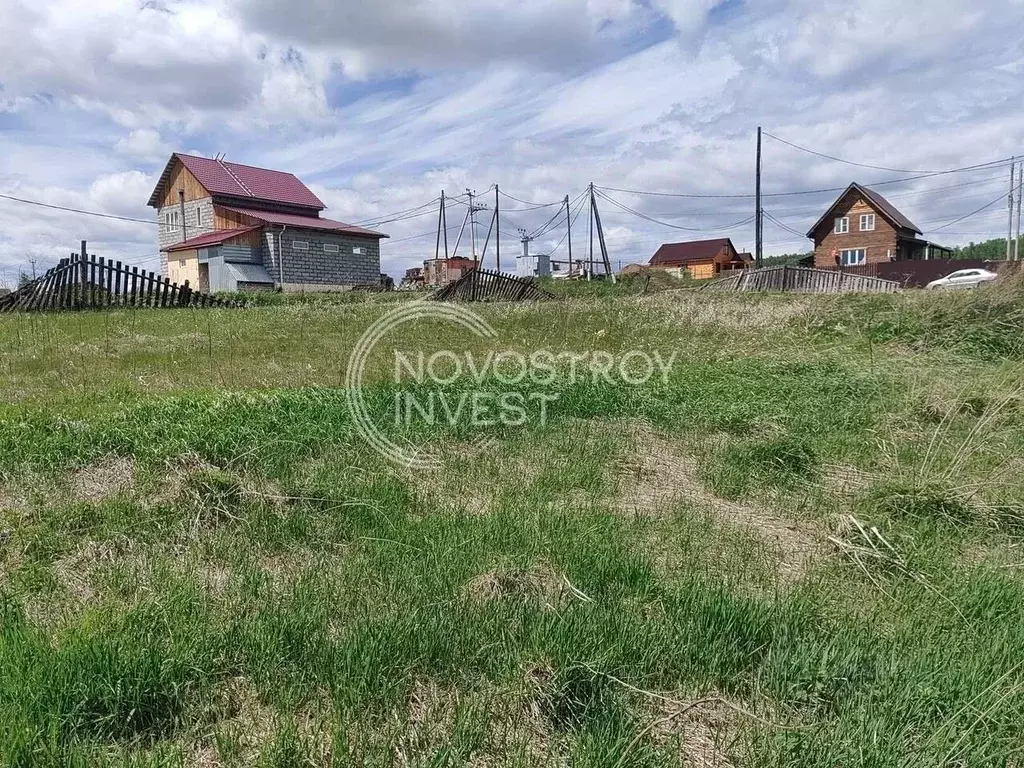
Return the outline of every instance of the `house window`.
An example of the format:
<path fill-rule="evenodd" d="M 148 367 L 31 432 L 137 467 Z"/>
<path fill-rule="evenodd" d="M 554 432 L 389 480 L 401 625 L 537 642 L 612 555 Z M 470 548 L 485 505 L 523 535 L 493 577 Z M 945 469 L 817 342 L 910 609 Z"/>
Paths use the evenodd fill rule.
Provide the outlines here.
<path fill-rule="evenodd" d="M 840 251 L 840 262 L 842 266 L 852 266 L 861 265 L 866 263 L 866 249 L 845 249 Z"/>
<path fill-rule="evenodd" d="M 196 208 L 196 220 L 197 226 L 202 226 L 202 212 L 201 208 Z"/>
<path fill-rule="evenodd" d="M 184 259 L 180 259 L 179 262 L 179 267 L 185 267 L 186 265 L 186 260 Z"/>
<path fill-rule="evenodd" d="M 871 214 L 862 214 L 860 217 L 860 231 L 864 232 L 867 231 L 875 231 L 875 214 Z"/>
<path fill-rule="evenodd" d="M 339 253 L 340 249 L 339 245 L 335 244 L 327 243 L 323 243 L 323 251 L 326 253 Z"/>
<path fill-rule="evenodd" d="M 834 234 L 845 234 L 849 232 L 849 217 L 841 217 L 835 219 Z"/>
<path fill-rule="evenodd" d="M 308 241 L 299 241 L 297 240 L 292 242 L 292 249 L 296 251 L 309 251 L 309 245 Z"/>
<path fill-rule="evenodd" d="M 353 247 L 352 252 L 355 255 L 363 255 L 364 253 L 364 248 L 362 247 Z"/>

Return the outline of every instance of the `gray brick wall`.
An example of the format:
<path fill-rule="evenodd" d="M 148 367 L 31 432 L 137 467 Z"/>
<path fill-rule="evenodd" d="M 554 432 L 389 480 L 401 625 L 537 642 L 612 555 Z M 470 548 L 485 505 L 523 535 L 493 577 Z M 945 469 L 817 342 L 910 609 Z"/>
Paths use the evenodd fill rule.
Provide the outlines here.
<path fill-rule="evenodd" d="M 176 204 L 158 209 L 157 217 L 159 225 L 158 232 L 159 247 L 162 249 L 202 234 L 214 231 L 214 208 L 212 198 L 205 198 L 185 203 L 185 232 L 188 237 L 183 237 L 182 225 L 180 218 L 181 204 Z M 173 225 L 164 224 L 168 213 L 178 213 L 179 217 L 178 223 Z M 163 272 L 166 276 L 166 254 L 163 254 L 161 262 Z"/>
<path fill-rule="evenodd" d="M 306 290 L 350 287 L 356 285 L 377 284 L 380 274 L 380 252 L 378 239 L 339 233 L 286 229 L 281 237 L 283 255 L 284 281 L 288 289 L 300 288 Z M 279 267 L 277 249 L 277 233 L 273 232 L 270 243 L 265 241 L 264 250 L 265 265 L 276 281 L 279 277 Z M 302 241 L 308 244 L 308 250 L 297 250 L 294 246 L 295 241 Z M 324 244 L 338 246 L 338 252 L 325 252 Z M 363 254 L 353 254 L 353 248 L 362 248 Z"/>

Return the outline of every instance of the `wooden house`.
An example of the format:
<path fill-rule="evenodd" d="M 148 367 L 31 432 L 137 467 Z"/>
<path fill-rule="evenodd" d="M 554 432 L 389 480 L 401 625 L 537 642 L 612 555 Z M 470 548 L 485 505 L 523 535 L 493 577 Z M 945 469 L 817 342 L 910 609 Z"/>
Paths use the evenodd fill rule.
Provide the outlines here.
<path fill-rule="evenodd" d="M 814 266 L 821 268 L 856 266 L 910 260 L 937 258 L 941 253 L 948 254 L 949 250 L 920 239 L 921 230 L 881 195 L 854 182 L 847 188 L 809 231 L 807 236 L 814 241 Z"/>
<path fill-rule="evenodd" d="M 164 274 L 176 283 L 187 280 L 200 291 L 223 291 L 281 289 L 291 291 L 339 290 L 380 283 L 380 241 L 388 235 L 320 216 L 326 206 L 293 174 L 175 152 L 171 156 L 148 202 L 157 212 Z"/>
<path fill-rule="evenodd" d="M 746 268 L 754 262 L 750 254 L 738 252 L 729 238 L 719 239 L 663 244 L 649 261 L 649 267 L 666 270 L 680 276 L 684 273 L 695 279 L 711 278 L 722 272 Z"/>

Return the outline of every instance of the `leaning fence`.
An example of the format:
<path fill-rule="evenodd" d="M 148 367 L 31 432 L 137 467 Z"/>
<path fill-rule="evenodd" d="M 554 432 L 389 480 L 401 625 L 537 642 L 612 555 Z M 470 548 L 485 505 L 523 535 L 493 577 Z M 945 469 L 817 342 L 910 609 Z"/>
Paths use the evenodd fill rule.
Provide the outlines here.
<path fill-rule="evenodd" d="M 61 261 L 41 277 L 0 298 L 0 312 L 81 310 L 117 307 L 161 308 L 180 307 L 240 307 L 242 302 L 225 300 L 192 289 L 188 280 L 180 285 L 152 272 L 101 257 L 76 255 Z"/>
<path fill-rule="evenodd" d="M 901 285 L 894 281 L 842 272 L 786 266 L 758 269 L 737 270 L 735 274 L 709 281 L 701 286 L 701 290 L 755 292 L 838 293 L 843 292 L 878 293 L 888 293 L 898 291 Z"/>

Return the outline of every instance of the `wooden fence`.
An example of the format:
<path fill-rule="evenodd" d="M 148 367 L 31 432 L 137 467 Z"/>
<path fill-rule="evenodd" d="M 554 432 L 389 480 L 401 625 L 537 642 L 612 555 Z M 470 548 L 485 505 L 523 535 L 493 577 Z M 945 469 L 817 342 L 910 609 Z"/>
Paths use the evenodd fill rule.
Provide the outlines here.
<path fill-rule="evenodd" d="M 540 288 L 534 280 L 515 277 L 491 271 L 477 269 L 469 272 L 458 280 L 438 290 L 429 298 L 440 301 L 531 301 L 555 299 L 554 295 Z"/>
<path fill-rule="evenodd" d="M 180 307 L 231 307 L 242 306 L 241 302 L 228 301 L 193 290 L 186 279 L 182 286 L 156 274 L 101 257 L 75 255 L 61 261 L 41 277 L 0 298 L 0 312 L 77 310 L 116 307 L 142 307 L 157 308 Z"/>
<path fill-rule="evenodd" d="M 710 281 L 701 286 L 702 290 L 763 292 L 834 293 L 844 292 L 887 293 L 899 290 L 900 284 L 893 281 L 841 272 L 798 267 L 782 266 L 768 268 L 739 270 L 734 274 Z"/>

